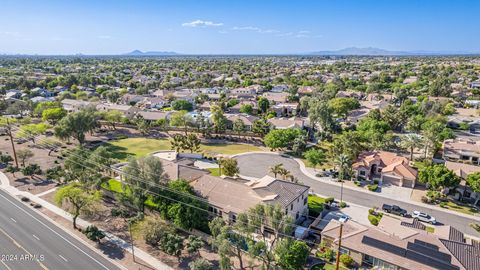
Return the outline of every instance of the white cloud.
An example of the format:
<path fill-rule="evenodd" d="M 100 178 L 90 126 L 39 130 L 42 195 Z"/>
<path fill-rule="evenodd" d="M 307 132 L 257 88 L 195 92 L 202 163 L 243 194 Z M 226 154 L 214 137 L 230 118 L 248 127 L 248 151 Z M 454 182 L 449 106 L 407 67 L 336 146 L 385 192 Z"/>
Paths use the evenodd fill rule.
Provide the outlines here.
<path fill-rule="evenodd" d="M 264 34 L 279 33 L 280 31 L 272 29 L 262 29 L 258 27 L 250 26 L 236 26 L 232 28 L 232 30 L 241 31 L 251 31 Z"/>
<path fill-rule="evenodd" d="M 187 27 L 210 27 L 221 26 L 224 24 L 222 23 L 215 23 L 211 21 L 195 20 L 195 21 L 183 23 L 182 26 Z"/>

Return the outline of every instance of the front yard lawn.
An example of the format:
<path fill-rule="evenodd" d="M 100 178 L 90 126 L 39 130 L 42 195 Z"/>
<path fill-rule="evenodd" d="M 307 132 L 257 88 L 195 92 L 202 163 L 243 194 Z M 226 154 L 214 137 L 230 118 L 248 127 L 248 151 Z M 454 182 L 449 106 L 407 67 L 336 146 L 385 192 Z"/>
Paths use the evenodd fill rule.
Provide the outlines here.
<path fill-rule="evenodd" d="M 220 169 L 218 168 L 208 168 L 208 172 L 209 170 L 212 176 L 220 176 Z"/>
<path fill-rule="evenodd" d="M 142 157 L 159 150 L 171 150 L 170 140 L 166 139 L 138 138 L 128 138 L 112 141 L 105 144 L 112 153 L 113 157 L 121 161 L 126 161 L 129 156 Z M 263 151 L 260 148 L 252 145 L 242 144 L 201 144 L 200 149 L 201 152 L 209 155 L 216 153 L 220 154 L 231 155 L 253 151 Z"/>
<path fill-rule="evenodd" d="M 440 207 L 454 211 L 455 211 L 466 214 L 473 215 L 479 212 L 476 208 L 470 206 L 464 205 L 460 205 L 453 203 L 455 202 L 448 201 L 446 202 L 444 202 L 440 203 Z"/>

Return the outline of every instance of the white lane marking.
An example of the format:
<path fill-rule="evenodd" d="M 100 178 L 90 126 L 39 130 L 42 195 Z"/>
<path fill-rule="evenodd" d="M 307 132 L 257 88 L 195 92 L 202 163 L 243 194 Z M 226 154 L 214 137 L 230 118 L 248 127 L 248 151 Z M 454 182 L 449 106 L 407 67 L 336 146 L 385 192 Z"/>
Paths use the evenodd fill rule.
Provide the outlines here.
<path fill-rule="evenodd" d="M 33 234 L 33 237 L 38 240 L 40 240 L 37 236 Z"/>
<path fill-rule="evenodd" d="M 59 254 L 60 259 L 61 257 L 65 262 L 69 262 L 68 261 L 66 258 Z"/>
<path fill-rule="evenodd" d="M 16 223 L 18 221 L 14 220 L 16 219 L 10 218 L 12 221 Z"/>
<path fill-rule="evenodd" d="M 1 194 L 0 193 L 0 197 L 4 198 L 6 200 L 10 203 L 35 220 L 51 231 L 65 241 L 74 247 L 88 257 L 97 263 L 105 269 L 110 270 L 110 269 L 93 257 L 88 254 L 80 248 L 64 237 L 54 230 L 48 226 L 43 222 L 22 208 L 15 204 L 7 198 Z"/>

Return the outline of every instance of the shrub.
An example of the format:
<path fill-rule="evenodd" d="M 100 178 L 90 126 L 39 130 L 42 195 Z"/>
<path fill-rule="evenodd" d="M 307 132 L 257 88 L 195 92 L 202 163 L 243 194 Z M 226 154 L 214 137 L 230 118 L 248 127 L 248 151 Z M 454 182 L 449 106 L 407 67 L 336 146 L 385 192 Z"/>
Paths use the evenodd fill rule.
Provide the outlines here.
<path fill-rule="evenodd" d="M 199 258 L 194 261 L 190 262 L 188 265 L 190 269 L 191 270 L 211 270 L 213 269 L 213 265 L 207 260 L 203 258 Z"/>
<path fill-rule="evenodd" d="M 349 268 L 349 269 L 353 267 L 355 263 L 353 259 L 347 254 L 344 254 L 340 255 L 340 261 L 345 267 Z"/>
<path fill-rule="evenodd" d="M 369 214 L 368 219 L 372 225 L 377 226 L 378 226 L 380 218 L 376 216 L 372 215 L 370 215 Z"/>
<path fill-rule="evenodd" d="M 354 181 L 354 184 L 357 186 L 361 186 L 361 182 L 359 181 Z"/>
<path fill-rule="evenodd" d="M 378 184 L 369 184 L 371 185 L 367 185 L 368 190 L 373 191 L 371 192 L 375 192 L 378 188 Z"/>
<path fill-rule="evenodd" d="M 440 207 L 445 208 L 447 207 L 447 203 L 445 202 L 441 202 L 439 205 Z"/>
<path fill-rule="evenodd" d="M 441 193 L 442 192 L 436 191 L 429 190 L 426 195 L 429 199 L 433 202 L 440 200 L 440 199 L 445 196 Z"/>
<path fill-rule="evenodd" d="M 379 184 L 379 181 L 377 180 L 373 180 L 373 183 L 377 185 Z"/>
<path fill-rule="evenodd" d="M 329 198 L 325 198 L 325 203 L 327 204 L 331 204 L 334 200 L 334 198 L 332 197 L 327 197 Z"/>
<path fill-rule="evenodd" d="M 83 232 L 85 234 L 87 238 L 93 241 L 98 242 L 105 237 L 105 234 L 94 225 L 91 225 L 87 227 Z"/>
<path fill-rule="evenodd" d="M 344 202 L 341 202 L 339 206 L 341 207 L 339 208 L 344 208 L 348 205 Z"/>
<path fill-rule="evenodd" d="M 370 215 L 376 215 L 376 210 L 374 208 L 370 208 L 368 211 Z"/>
<path fill-rule="evenodd" d="M 422 196 L 421 199 L 422 202 L 425 203 L 429 204 L 432 203 L 432 200 L 426 196 Z"/>
<path fill-rule="evenodd" d="M 334 253 L 332 249 L 328 248 L 326 248 L 324 252 L 320 252 L 316 255 L 319 257 L 328 262 L 332 260 L 333 260 L 334 256 Z"/>

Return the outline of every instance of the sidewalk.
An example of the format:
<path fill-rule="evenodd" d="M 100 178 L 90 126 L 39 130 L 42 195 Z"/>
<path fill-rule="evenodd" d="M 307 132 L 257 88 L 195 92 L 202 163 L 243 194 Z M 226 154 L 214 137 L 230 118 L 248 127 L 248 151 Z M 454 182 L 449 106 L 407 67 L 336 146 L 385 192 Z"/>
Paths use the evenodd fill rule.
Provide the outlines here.
<path fill-rule="evenodd" d="M 34 195 L 25 191 L 21 191 L 14 187 L 10 185 L 8 177 L 2 172 L 0 172 L 0 188 L 6 191 L 14 196 L 21 196 L 28 197 L 32 201 L 38 204 L 56 214 L 72 222 L 72 217 L 69 213 L 45 200 L 38 196 L 42 194 Z M 139 248 L 135 247 L 135 256 L 139 258 L 150 265 L 156 269 L 165 270 L 169 270 L 173 268 L 165 264 L 149 254 Z M 116 244 L 117 246 L 130 253 L 132 253 L 131 244 L 119 238 L 112 234 L 105 232 L 106 236 L 110 242 Z M 86 227 L 92 224 L 80 218 L 77 218 L 77 224 L 81 227 Z M 71 233 L 60 225 L 56 224 L 57 226 L 70 234 L 75 237 L 75 235 Z M 86 243 L 87 246 L 98 253 L 96 249 L 92 248 L 90 244 Z M 114 262 L 118 265 L 116 261 L 106 258 Z M 50 218 L 49 220 L 53 222 Z"/>

